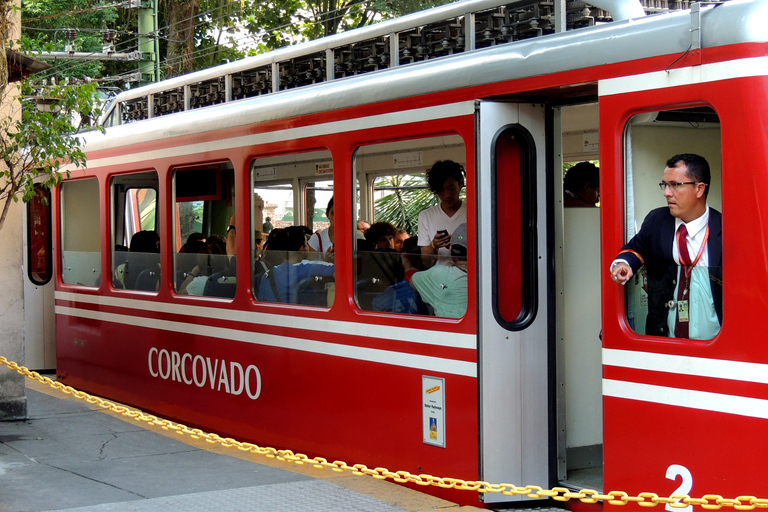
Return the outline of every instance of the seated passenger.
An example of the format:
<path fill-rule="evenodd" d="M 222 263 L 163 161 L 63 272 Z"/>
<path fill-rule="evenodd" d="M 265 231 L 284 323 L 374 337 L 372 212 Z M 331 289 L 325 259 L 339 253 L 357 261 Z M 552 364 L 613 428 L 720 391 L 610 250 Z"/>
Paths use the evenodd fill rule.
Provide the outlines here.
<path fill-rule="evenodd" d="M 140 273 L 145 270 L 156 271 L 159 279 L 160 266 L 159 249 L 160 238 L 158 232 L 151 230 L 144 230 L 136 233 L 132 236 L 130 244 L 129 253 L 125 259 L 125 263 L 120 264 L 115 270 L 113 282 L 115 287 L 127 289 L 136 289 L 136 282 Z"/>
<path fill-rule="evenodd" d="M 187 275 L 186 279 L 182 282 L 178 293 L 199 296 L 203 296 L 206 283 L 211 275 L 222 271 L 227 267 L 226 248 L 222 243 L 214 238 L 212 241 L 209 237 L 209 240 L 198 254 L 197 260 L 197 264 Z"/>
<path fill-rule="evenodd" d="M 415 272 L 426 270 L 427 267 L 423 264 L 421 253 L 421 249 L 418 244 L 418 237 L 410 237 L 403 242 L 403 246 L 400 257 L 404 270 L 404 280 L 409 283 L 412 277 Z"/>
<path fill-rule="evenodd" d="M 394 239 L 397 234 L 397 228 L 391 223 L 383 221 L 373 223 L 365 234 L 365 238 L 371 248 L 375 250 L 388 249 L 394 249 Z"/>
<path fill-rule="evenodd" d="M 394 241 L 394 249 L 398 251 L 402 251 L 404 241 L 410 238 L 408 232 L 403 229 L 398 229 Z"/>
<path fill-rule="evenodd" d="M 572 167 L 566 172 L 563 183 L 564 187 L 563 203 L 565 207 L 594 207 L 598 205 L 599 201 L 599 169 L 592 163 L 585 161 L 577 164 Z"/>
<path fill-rule="evenodd" d="M 452 318 L 461 318 L 466 313 L 468 301 L 467 252 L 467 235 L 466 224 L 462 224 L 455 229 L 452 235 L 450 244 L 451 262 L 445 265 L 436 265 L 425 271 L 417 272 L 412 276 L 410 284 L 420 295 L 423 301 L 432 306 L 436 316 Z"/>
<path fill-rule="evenodd" d="M 370 227 L 370 225 L 367 221 L 361 220 L 359 220 L 356 225 L 357 231 L 358 232 L 364 237 L 367 231 Z"/>
<path fill-rule="evenodd" d="M 372 310 L 376 311 L 396 313 L 430 315 L 431 313 L 428 306 L 422 301 L 418 292 L 410 286 L 407 281 L 402 281 L 390 286 L 372 300 Z"/>
<path fill-rule="evenodd" d="M 265 272 L 271 268 L 278 265 L 283 262 L 283 255 L 277 251 L 275 244 L 272 243 L 279 234 L 282 228 L 273 228 L 268 235 L 266 240 L 263 245 L 262 251 L 256 255 L 254 259 L 253 280 L 252 287 L 253 295 L 257 297 L 261 281 L 261 279 Z"/>
<path fill-rule="evenodd" d="M 332 197 L 327 205 L 326 214 L 330 224 L 329 227 L 322 230 L 312 235 L 309 240 L 309 247 L 314 251 L 322 253 L 333 252 L 335 236 L 335 219 L 334 198 Z"/>
<path fill-rule="evenodd" d="M 202 243 L 203 245 L 206 241 L 206 236 L 199 232 L 194 232 L 189 234 L 186 241 L 182 246 L 179 251 L 180 253 L 197 252 L 192 250 L 192 248 Z"/>
<path fill-rule="evenodd" d="M 404 272 L 402 280 L 388 287 L 372 299 L 372 310 L 399 313 L 429 315 L 433 314 L 429 307 L 423 302 L 418 292 L 408 284 L 414 272 L 425 270 L 421 260 L 421 253 L 417 238 L 413 237 L 405 240 L 403 252 L 399 253 L 402 268 Z"/>
<path fill-rule="evenodd" d="M 296 289 L 301 281 L 307 278 L 318 276 L 332 278 L 334 274 L 334 265 L 330 263 L 305 259 L 306 253 L 311 250 L 308 244 L 304 229 L 300 226 L 290 226 L 280 231 L 274 238 L 269 241 L 267 252 L 279 251 L 283 252 L 283 262 L 269 270 L 262 276 L 257 295 L 257 299 L 261 301 L 301 304 L 303 299 L 296 294 Z"/>
<path fill-rule="evenodd" d="M 400 259 L 400 254 L 393 249 L 396 228 L 390 222 L 375 222 L 366 232 L 365 241 L 358 246 L 357 258 L 357 270 L 356 297 L 358 305 L 362 310 L 373 310 L 373 300 L 385 291 L 389 287 L 403 280 L 404 271 Z"/>
<path fill-rule="evenodd" d="M 258 254 L 262 251 L 263 247 L 264 237 L 261 231 L 259 230 L 254 230 L 254 240 L 255 252 Z"/>
<path fill-rule="evenodd" d="M 211 245 L 216 245 L 218 249 L 220 249 L 224 254 L 228 254 L 227 251 L 228 244 L 227 240 L 224 236 L 216 234 L 211 234 L 206 240 L 206 244 Z M 219 251 L 217 249 L 217 254 Z"/>
<path fill-rule="evenodd" d="M 175 278 L 174 283 L 177 292 L 186 278 L 197 264 L 197 255 L 205 246 L 206 239 L 202 233 L 193 233 L 188 236 L 187 240 L 180 248 L 174 259 Z"/>

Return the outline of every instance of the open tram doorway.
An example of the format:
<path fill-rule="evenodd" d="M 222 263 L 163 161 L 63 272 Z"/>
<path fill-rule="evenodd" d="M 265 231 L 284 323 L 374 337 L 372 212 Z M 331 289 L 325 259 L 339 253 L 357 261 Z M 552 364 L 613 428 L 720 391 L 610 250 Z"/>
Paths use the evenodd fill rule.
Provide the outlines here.
<path fill-rule="evenodd" d="M 600 206 L 588 192 L 594 183 L 585 183 L 587 193 L 581 188 L 592 164 L 599 169 L 599 117 L 597 102 L 556 108 L 555 113 L 553 211 L 555 223 L 555 262 L 557 401 L 557 482 L 570 488 L 603 490 L 603 469 L 601 324 Z M 575 172 L 581 175 L 574 179 Z"/>
<path fill-rule="evenodd" d="M 599 161 L 599 119 L 597 102 L 562 105 L 489 101 L 480 103 L 479 118 L 479 220 L 480 224 L 478 293 L 479 301 L 481 480 L 529 485 L 602 489 L 603 471 L 600 252 L 600 207 L 563 207 L 563 164 Z M 496 495 L 485 495 L 486 504 L 520 500 Z"/>

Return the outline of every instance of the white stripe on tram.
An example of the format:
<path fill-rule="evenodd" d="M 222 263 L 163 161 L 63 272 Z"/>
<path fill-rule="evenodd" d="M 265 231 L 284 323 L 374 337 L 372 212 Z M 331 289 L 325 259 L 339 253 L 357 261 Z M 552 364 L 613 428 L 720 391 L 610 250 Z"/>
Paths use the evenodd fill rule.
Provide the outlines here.
<path fill-rule="evenodd" d="M 768 400 L 701 391 L 606 379 L 603 379 L 603 396 L 613 397 L 695 409 L 764 419 L 768 419 Z"/>
<path fill-rule="evenodd" d="M 472 377 L 477 377 L 476 363 L 446 359 L 429 356 L 323 342 L 315 340 L 244 331 L 235 329 L 125 315 L 73 308 L 56 306 L 55 310 L 56 314 L 74 317 L 187 334 L 206 336 L 261 345 L 385 364 L 436 372 Z M 215 310 L 220 313 L 225 310 Z"/>
<path fill-rule="evenodd" d="M 648 352 L 612 349 L 602 349 L 602 365 L 705 377 L 716 378 L 763 384 L 768 384 L 768 364 L 757 363 L 664 354 Z"/>
<path fill-rule="evenodd" d="M 56 291 L 54 299 L 101 306 L 126 308 L 144 311 L 149 307 L 155 312 L 203 318 L 213 318 L 223 321 L 236 321 L 259 325 L 267 325 L 286 328 L 298 328 L 329 333 L 369 337 L 445 347 L 475 350 L 477 346 L 476 336 L 471 334 L 456 333 L 448 331 L 417 329 L 383 325 L 368 325 L 362 320 L 358 322 L 350 322 L 311 318 L 299 318 L 285 314 L 275 314 L 246 311 L 210 306 L 187 305 L 162 302 L 153 302 L 109 296 L 90 295 Z M 134 319 L 143 313 L 123 315 Z"/>
<path fill-rule="evenodd" d="M 285 129 L 180 146 L 168 147 L 156 150 L 134 153 L 126 153 L 119 156 L 88 160 L 87 165 L 88 169 L 92 169 L 120 164 L 133 163 L 162 158 L 176 157 L 213 151 L 217 151 L 304 138 L 398 125 L 468 115 L 473 115 L 475 106 L 473 100 L 449 104 L 395 112 Z"/>
<path fill-rule="evenodd" d="M 602 80 L 598 81 L 598 96 L 605 96 L 659 89 L 724 80 L 768 75 L 768 57 L 762 56 L 680 68 L 673 68 L 668 71 L 660 71 Z"/>

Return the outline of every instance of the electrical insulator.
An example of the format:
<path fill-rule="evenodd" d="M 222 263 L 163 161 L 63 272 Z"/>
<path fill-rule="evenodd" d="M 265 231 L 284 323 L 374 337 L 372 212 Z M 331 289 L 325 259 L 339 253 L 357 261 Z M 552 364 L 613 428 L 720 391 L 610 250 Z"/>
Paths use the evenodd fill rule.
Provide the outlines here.
<path fill-rule="evenodd" d="M 77 35 L 77 29 L 64 29 L 64 31 L 63 31 L 65 39 L 70 40 L 75 40 Z"/>

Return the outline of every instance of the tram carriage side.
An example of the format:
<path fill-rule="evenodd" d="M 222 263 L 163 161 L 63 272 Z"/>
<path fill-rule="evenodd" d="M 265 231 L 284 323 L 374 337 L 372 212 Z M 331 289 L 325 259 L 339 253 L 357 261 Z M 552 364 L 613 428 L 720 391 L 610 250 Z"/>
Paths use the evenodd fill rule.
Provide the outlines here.
<path fill-rule="evenodd" d="M 420 92 L 404 71 L 316 86 L 319 92 L 286 91 L 271 105 L 257 100 L 113 128 L 101 142 L 89 142 L 89 169 L 63 182 L 53 200 L 59 257 L 56 284 L 58 371 L 63 382 L 227 435 L 309 453 L 413 472 L 517 484 L 562 485 L 638 491 L 765 495 L 759 474 L 723 455 L 699 455 L 714 435 L 733 450 L 761 452 L 754 442 L 763 425 L 760 372 L 767 361 L 753 346 L 764 274 L 736 287 L 735 271 L 765 260 L 744 233 L 762 233 L 759 199 L 766 174 L 760 116 L 742 114 L 765 101 L 765 40 L 755 32 L 719 32 L 736 19 L 750 19 L 753 27 L 768 16 L 765 7 L 745 2 L 702 11 L 702 35 L 718 42 L 691 54 L 684 45 L 603 66 L 595 64 L 523 78 L 508 70 L 491 83 L 450 85 L 453 66 L 437 63 L 423 73 L 444 79 L 444 90 Z M 468 287 L 466 314 L 457 319 L 379 312 L 363 302 L 355 228 L 359 216 L 372 220 L 376 178 L 420 174 L 437 159 L 460 161 L 467 169 Z M 607 279 L 607 265 L 652 208 L 665 205 L 657 185 L 665 158 L 684 151 L 707 157 L 714 171 L 708 204 L 724 213 L 723 326 L 715 338 L 700 341 L 662 338 L 643 332 L 646 297 L 641 280 L 620 290 Z M 330 194 L 335 198 L 334 285 L 324 281 L 319 305 L 274 304 L 257 300 L 253 230 L 260 226 L 271 197 L 281 197 L 283 218 L 298 226 L 318 217 Z M 179 294 L 186 257 L 178 250 L 188 229 L 224 234 L 234 214 L 237 235 L 234 273 L 221 276 L 222 296 Z M 600 159 L 601 208 L 562 208 L 562 162 Z M 133 259 L 130 251 L 117 251 L 137 225 L 159 232 L 159 252 Z M 339 108 L 342 87 L 346 98 L 361 98 L 385 81 L 393 91 L 400 80 L 410 96 L 371 94 L 377 100 L 323 113 L 314 105 L 320 97 Z M 521 49 L 532 69 L 551 67 L 586 35 L 567 35 L 575 40 L 533 57 Z M 496 50 L 456 59 L 471 69 L 505 68 L 482 57 L 503 55 Z M 124 284 L 127 272 L 154 278 L 143 290 Z M 665 22 L 643 21 L 656 44 Z M 648 38 L 624 26 L 632 36 L 624 50 Z M 213 255 L 206 264 L 220 268 L 228 256 Z M 682 38 L 684 24 L 676 18 L 670 33 Z M 757 214 L 734 216 L 735 204 Z M 486 503 L 512 500 L 504 496 L 485 496 Z M 737 304 L 756 304 L 748 316 Z M 626 34 L 612 27 L 607 38 Z"/>

